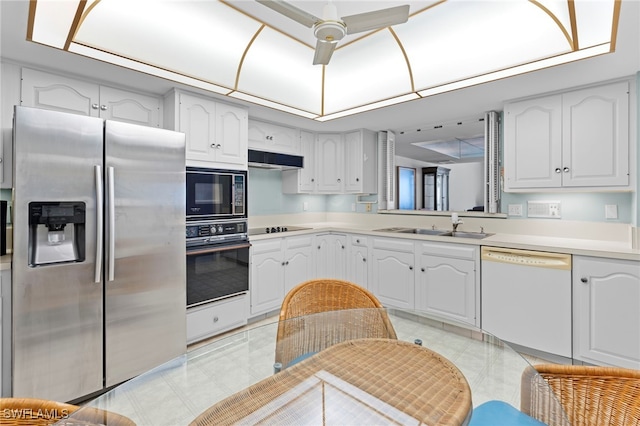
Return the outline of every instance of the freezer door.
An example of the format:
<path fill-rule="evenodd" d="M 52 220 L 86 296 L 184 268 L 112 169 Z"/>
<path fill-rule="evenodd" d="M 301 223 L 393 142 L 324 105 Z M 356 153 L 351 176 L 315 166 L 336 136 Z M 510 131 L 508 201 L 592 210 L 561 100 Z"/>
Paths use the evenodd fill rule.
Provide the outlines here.
<path fill-rule="evenodd" d="M 102 169 L 103 153 L 103 120 L 65 113 L 16 106 L 14 126 L 14 229 L 12 266 L 13 298 L 13 396 L 69 401 L 102 389 L 103 385 L 103 286 L 99 275 L 96 283 L 96 254 L 97 226 L 96 193 L 101 190 L 102 180 L 96 181 L 96 173 Z M 83 203 L 85 207 L 85 220 L 83 234 L 85 248 L 84 260 L 29 266 L 29 204 L 37 202 L 60 202 Z M 55 250 L 59 241 L 53 241 L 46 249 Z M 41 244 L 46 244 L 46 234 Z"/>
<path fill-rule="evenodd" d="M 105 127 L 106 209 L 105 253 L 106 385 L 110 386 L 128 379 L 186 352 L 185 203 L 185 134 L 164 130 L 111 121 L 107 121 Z"/>

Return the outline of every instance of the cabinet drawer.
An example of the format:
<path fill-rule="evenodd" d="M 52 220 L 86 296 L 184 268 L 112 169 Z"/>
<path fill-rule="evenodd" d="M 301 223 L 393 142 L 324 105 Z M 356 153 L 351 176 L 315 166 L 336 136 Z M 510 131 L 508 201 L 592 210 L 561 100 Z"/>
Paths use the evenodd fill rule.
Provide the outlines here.
<path fill-rule="evenodd" d="M 307 236 L 293 237 L 285 237 L 285 246 L 287 250 L 291 249 L 295 249 L 303 247 L 311 247 L 313 243 L 313 235 L 311 234 Z"/>
<path fill-rule="evenodd" d="M 354 235 L 352 236 L 351 237 L 351 246 L 366 247 L 367 247 L 368 243 L 367 237 L 366 237 L 359 235 Z"/>
<path fill-rule="evenodd" d="M 251 251 L 251 256 L 259 254 L 272 252 L 281 250 L 283 238 L 275 238 L 277 239 L 258 241 L 252 242 Z"/>
<path fill-rule="evenodd" d="M 380 249 L 396 251 L 412 253 L 414 252 L 415 246 L 413 241 L 410 242 L 405 240 L 394 239 L 377 238 L 373 240 L 373 248 Z"/>
<path fill-rule="evenodd" d="M 462 259 L 475 260 L 478 253 L 478 246 L 458 245 L 450 243 L 422 243 L 419 249 L 421 254 L 427 254 L 444 257 L 452 257 Z"/>
<path fill-rule="evenodd" d="M 228 330 L 234 328 L 247 324 L 248 312 L 248 295 L 242 295 L 187 310 L 187 344 L 192 343 Z"/>

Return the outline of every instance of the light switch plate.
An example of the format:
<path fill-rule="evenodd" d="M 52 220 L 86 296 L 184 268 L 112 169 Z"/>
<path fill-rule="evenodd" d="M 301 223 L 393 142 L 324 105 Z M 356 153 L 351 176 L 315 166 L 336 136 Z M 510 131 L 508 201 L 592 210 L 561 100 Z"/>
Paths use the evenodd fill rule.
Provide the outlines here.
<path fill-rule="evenodd" d="M 617 219 L 618 217 L 618 212 L 617 205 L 605 205 L 605 218 L 608 219 Z"/>

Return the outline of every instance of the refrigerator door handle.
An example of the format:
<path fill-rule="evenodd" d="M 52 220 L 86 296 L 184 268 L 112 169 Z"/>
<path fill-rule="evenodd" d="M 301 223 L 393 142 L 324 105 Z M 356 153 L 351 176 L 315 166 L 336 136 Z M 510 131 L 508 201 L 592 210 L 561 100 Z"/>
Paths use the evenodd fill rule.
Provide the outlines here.
<path fill-rule="evenodd" d="M 115 207 L 114 202 L 115 198 L 114 181 L 114 167 L 108 167 L 107 171 L 108 185 L 108 222 L 109 235 L 108 248 L 108 281 L 114 281 L 115 269 Z"/>
<path fill-rule="evenodd" d="M 94 282 L 97 283 L 101 282 L 101 278 L 103 251 L 103 242 L 104 206 L 103 181 L 102 170 L 101 165 L 96 165 L 95 168 L 96 190 L 96 207 L 97 211 L 96 238 L 96 249 L 95 272 Z"/>

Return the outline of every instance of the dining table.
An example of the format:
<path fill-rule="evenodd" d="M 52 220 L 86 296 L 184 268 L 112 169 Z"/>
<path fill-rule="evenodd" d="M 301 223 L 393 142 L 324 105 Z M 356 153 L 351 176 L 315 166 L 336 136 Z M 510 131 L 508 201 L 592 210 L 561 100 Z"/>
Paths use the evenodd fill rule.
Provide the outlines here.
<path fill-rule="evenodd" d="M 523 373 L 530 374 L 532 358 L 524 356 L 496 337 L 466 323 L 444 322 L 423 312 L 401 309 L 370 308 L 389 316 L 398 338 L 355 338 L 332 344 L 323 349 L 306 354 L 284 368 L 274 361 L 279 317 L 272 316 L 189 347 L 185 354 L 136 377 L 83 404 L 82 408 L 59 424 L 75 425 L 74 418 L 80 417 L 83 409 L 98 408 L 126 416 L 139 425 L 255 425 L 259 424 L 322 425 L 366 424 L 385 425 L 466 425 L 472 422 L 474 409 L 486 402 L 499 401 L 518 409 L 522 398 L 530 398 L 522 383 Z M 364 315 L 361 309 L 343 311 L 340 315 L 321 313 L 306 316 L 301 332 L 310 332 L 311 324 L 330 324 L 334 327 L 359 327 L 356 320 Z M 552 398 L 543 402 L 559 412 L 563 411 L 560 403 Z M 540 379 L 538 386 L 548 386 Z"/>

